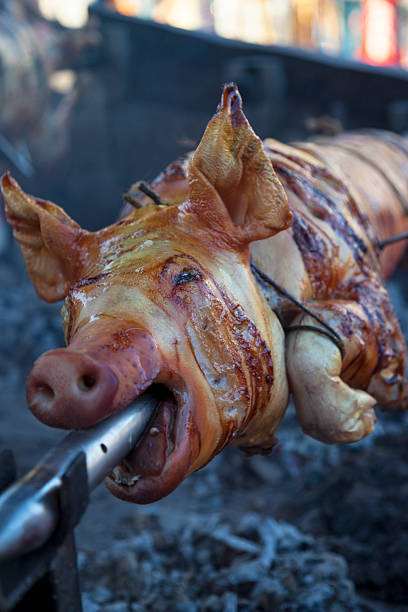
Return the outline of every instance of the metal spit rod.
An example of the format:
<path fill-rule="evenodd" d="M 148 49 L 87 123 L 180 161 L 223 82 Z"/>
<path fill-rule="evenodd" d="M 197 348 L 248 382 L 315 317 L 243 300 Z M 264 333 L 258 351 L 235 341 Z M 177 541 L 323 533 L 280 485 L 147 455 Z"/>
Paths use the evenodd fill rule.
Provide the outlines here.
<path fill-rule="evenodd" d="M 49 451 L 31 471 L 8 488 L 0 497 L 0 562 L 36 550 L 46 543 L 56 529 L 58 521 L 58 494 L 62 486 L 64 474 L 70 464 L 81 451 L 85 454 L 88 480 L 88 492 L 92 491 L 131 451 L 142 439 L 145 432 L 155 415 L 161 399 L 149 390 L 123 410 L 88 429 L 71 432 L 55 447 Z"/>

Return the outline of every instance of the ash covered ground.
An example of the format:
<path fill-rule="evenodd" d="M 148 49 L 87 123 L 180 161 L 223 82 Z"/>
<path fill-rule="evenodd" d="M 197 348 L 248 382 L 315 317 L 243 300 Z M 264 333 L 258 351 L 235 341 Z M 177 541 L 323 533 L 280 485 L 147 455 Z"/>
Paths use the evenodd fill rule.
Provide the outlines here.
<path fill-rule="evenodd" d="M 101 486 L 95 492 L 77 533 L 84 612 L 176 611 L 180 612 L 291 611 L 408 611 L 408 414 L 380 414 L 375 435 L 353 446 L 325 446 L 301 434 L 291 407 L 278 431 L 279 445 L 271 456 L 247 459 L 237 450 L 229 449 L 214 459 L 208 467 L 190 477 L 169 497 L 151 506 L 134 506 L 115 499 Z M 26 409 L 23 383 L 34 359 L 44 351 L 63 344 L 59 305 L 48 305 L 38 301 L 25 273 L 23 264 L 16 247 L 12 243 L 0 257 L 0 388 L 0 446 L 14 449 L 21 475 L 65 434 L 38 424 Z M 403 264 L 389 288 L 404 331 L 408 336 L 408 267 Z"/>

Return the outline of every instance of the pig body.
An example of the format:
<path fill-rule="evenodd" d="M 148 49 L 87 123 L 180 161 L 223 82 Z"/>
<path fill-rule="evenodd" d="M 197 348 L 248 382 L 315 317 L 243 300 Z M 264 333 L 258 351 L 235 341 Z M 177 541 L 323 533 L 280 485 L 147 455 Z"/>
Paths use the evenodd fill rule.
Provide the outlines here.
<path fill-rule="evenodd" d="M 26 259 L 28 272 L 40 297 L 50 301 L 65 298 L 63 317 L 68 347 L 44 354 L 35 364 L 26 386 L 29 406 L 41 421 L 60 428 L 87 427 L 122 408 L 155 382 L 168 389 L 155 423 L 143 442 L 107 480 L 109 489 L 121 498 L 140 503 L 152 502 L 173 490 L 185 476 L 204 465 L 227 445 L 236 444 L 251 452 L 268 452 L 274 443 L 274 434 L 292 393 L 302 427 L 307 433 L 325 442 L 353 442 L 372 432 L 375 419 L 373 405 L 379 401 L 385 408 L 406 407 L 405 344 L 383 283 L 383 276 L 390 273 L 401 253 L 401 246 L 393 246 L 380 256 L 377 240 L 407 228 L 403 205 L 408 198 L 408 150 L 403 140 L 391 135 L 348 135 L 330 141 L 290 147 L 269 139 L 263 143 L 254 134 L 244 115 L 237 89 L 229 84 L 197 150 L 188 159 L 172 164 L 151 184 L 166 205 L 152 205 L 147 202 L 111 226 L 94 233 L 84 231 L 54 204 L 27 196 L 7 174 L 2 182 L 7 214 Z"/>

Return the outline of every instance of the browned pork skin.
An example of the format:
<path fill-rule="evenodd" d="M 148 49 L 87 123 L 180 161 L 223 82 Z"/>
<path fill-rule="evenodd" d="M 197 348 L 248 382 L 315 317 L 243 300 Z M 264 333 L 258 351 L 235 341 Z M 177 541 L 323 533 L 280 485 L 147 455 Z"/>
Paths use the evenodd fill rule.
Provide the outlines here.
<path fill-rule="evenodd" d="M 353 442 L 372 432 L 375 420 L 373 405 L 379 401 L 385 408 L 406 407 L 405 344 L 382 280 L 397 263 L 402 247 L 397 245 L 380 254 L 376 241 L 408 228 L 404 207 L 408 197 L 408 149 L 404 139 L 388 134 L 344 135 L 310 144 L 285 145 L 273 140 L 260 141 L 246 121 L 237 87 L 228 85 L 195 153 L 161 173 L 152 184 L 164 205 L 151 205 L 148 196 L 141 197 L 141 206 L 113 225 L 93 233 L 83 230 L 55 204 L 26 195 L 8 174 L 1 179 L 7 217 L 22 248 L 29 275 L 40 297 L 50 302 L 65 298 L 63 314 L 67 348 L 47 352 L 36 361 L 27 383 L 27 400 L 34 414 L 44 422 L 57 427 L 88 427 L 125 406 L 152 384 L 162 384 L 167 390 L 155 421 L 145 439 L 107 479 L 108 488 L 120 498 L 139 503 L 154 502 L 170 492 L 189 474 L 203 466 L 227 444 L 236 444 L 251 452 L 267 452 L 275 442 L 274 433 L 286 409 L 290 387 L 303 430 L 324 442 Z M 279 291 L 275 282 L 308 308 L 307 313 Z M 251 272 L 250 255 L 257 276 Z"/>

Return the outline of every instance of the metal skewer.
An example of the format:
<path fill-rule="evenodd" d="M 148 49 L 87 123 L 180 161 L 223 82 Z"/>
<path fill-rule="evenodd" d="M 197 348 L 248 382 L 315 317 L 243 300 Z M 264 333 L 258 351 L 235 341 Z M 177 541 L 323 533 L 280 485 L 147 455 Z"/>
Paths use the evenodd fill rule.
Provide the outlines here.
<path fill-rule="evenodd" d="M 0 562 L 34 551 L 44 545 L 56 531 L 60 516 L 60 502 L 59 498 L 68 469 L 80 455 L 85 456 L 87 480 L 87 494 L 95 488 L 111 471 L 140 441 L 156 413 L 160 398 L 149 391 L 143 395 L 122 411 L 106 419 L 90 429 L 71 432 L 55 447 L 48 452 L 36 467 L 6 490 L 0 497 Z"/>

